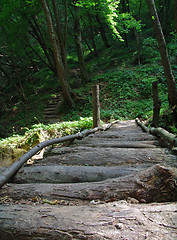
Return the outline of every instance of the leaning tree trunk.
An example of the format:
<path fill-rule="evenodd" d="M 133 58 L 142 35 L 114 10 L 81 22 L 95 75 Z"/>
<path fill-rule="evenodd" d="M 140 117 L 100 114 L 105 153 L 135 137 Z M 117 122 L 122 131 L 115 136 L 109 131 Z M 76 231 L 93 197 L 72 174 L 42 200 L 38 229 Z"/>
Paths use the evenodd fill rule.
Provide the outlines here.
<path fill-rule="evenodd" d="M 80 69 L 82 84 L 88 83 L 89 79 L 86 67 L 84 60 L 83 49 L 82 51 L 81 36 L 81 32 L 79 12 L 79 8 L 77 7 L 75 7 L 76 14 L 75 19 L 75 23 L 74 27 L 75 35 L 76 48 L 77 52 L 79 65 Z"/>
<path fill-rule="evenodd" d="M 177 90 L 174 76 L 172 72 L 171 65 L 169 59 L 166 43 L 162 29 L 158 16 L 156 9 L 154 0 L 147 0 L 147 4 L 149 9 L 149 11 L 153 26 L 155 32 L 159 47 L 162 63 L 166 79 L 168 88 L 168 96 L 169 104 L 172 110 L 173 110 L 175 120 L 177 123 Z"/>
<path fill-rule="evenodd" d="M 63 65 L 61 60 L 59 51 L 58 47 L 58 43 L 56 35 L 53 24 L 52 18 L 50 12 L 50 11 L 46 2 L 46 0 L 41 0 L 41 4 L 43 8 L 45 14 L 47 25 L 51 43 L 53 50 L 56 64 L 57 72 L 58 77 L 60 81 L 63 95 L 65 101 L 69 106 L 73 106 L 73 101 L 70 95 L 68 88 L 69 88 L 66 77 Z"/>
<path fill-rule="evenodd" d="M 61 56 L 64 68 L 65 68 L 65 71 L 67 71 L 67 61 L 66 56 L 65 45 L 62 34 L 61 27 L 60 18 L 58 13 L 56 0 L 52 0 L 52 3 L 55 17 L 57 28 L 57 33 L 60 44 Z"/>

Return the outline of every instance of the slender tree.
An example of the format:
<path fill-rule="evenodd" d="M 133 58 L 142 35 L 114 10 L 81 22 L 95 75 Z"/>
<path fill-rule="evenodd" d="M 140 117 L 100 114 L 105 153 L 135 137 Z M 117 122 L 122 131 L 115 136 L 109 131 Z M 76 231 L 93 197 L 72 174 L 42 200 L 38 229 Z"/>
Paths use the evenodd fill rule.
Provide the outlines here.
<path fill-rule="evenodd" d="M 158 16 L 154 0 L 146 0 L 148 5 L 149 11 L 153 26 L 155 32 L 159 47 L 162 63 L 166 79 L 168 88 L 168 98 L 169 104 L 172 110 L 173 110 L 175 120 L 177 123 L 177 91 L 175 79 L 172 71 L 171 66 L 169 59 L 166 43 L 162 29 Z"/>
<path fill-rule="evenodd" d="M 84 58 L 82 47 L 81 40 L 81 31 L 80 20 L 79 11 L 79 7 L 75 7 L 75 20 L 74 27 L 75 37 L 76 47 L 78 58 L 79 65 L 80 69 L 82 84 L 88 83 L 89 79 L 85 63 Z"/>
<path fill-rule="evenodd" d="M 61 26 L 60 17 L 58 12 L 56 0 L 52 0 L 52 3 L 55 17 L 57 29 L 57 33 L 60 45 L 61 52 L 61 56 L 63 64 L 63 65 L 66 71 L 67 71 L 67 63 L 66 56 L 65 47 L 65 43 L 62 35 Z"/>
<path fill-rule="evenodd" d="M 64 100 L 69 106 L 73 106 L 73 101 L 69 92 L 69 89 L 67 81 L 66 76 L 63 65 L 61 59 L 59 50 L 58 45 L 58 41 L 54 28 L 52 19 L 49 8 L 47 4 L 46 0 L 40 0 L 43 10 L 45 14 L 46 20 L 47 25 L 51 43 L 55 59 L 57 71 L 57 74 L 60 81 L 63 95 Z"/>

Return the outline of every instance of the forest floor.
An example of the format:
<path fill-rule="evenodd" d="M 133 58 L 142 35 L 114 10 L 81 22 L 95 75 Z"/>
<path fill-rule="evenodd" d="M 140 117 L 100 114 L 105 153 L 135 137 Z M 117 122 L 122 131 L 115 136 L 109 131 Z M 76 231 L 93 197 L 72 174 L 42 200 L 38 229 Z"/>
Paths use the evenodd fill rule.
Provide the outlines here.
<path fill-rule="evenodd" d="M 41 239 L 50 240 L 75 239 L 101 240 L 105 239 L 116 240 L 120 239 L 129 240 L 137 239 L 162 240 L 173 240 L 177 239 L 177 191 L 176 180 L 177 156 L 173 154 L 166 148 L 160 147 L 160 140 L 144 132 L 136 125 L 135 121 L 128 121 L 121 121 L 117 124 L 113 125 L 109 130 L 92 134 L 82 140 L 76 140 L 66 146 L 59 146 L 54 148 L 47 152 L 43 159 L 35 161 L 33 165 L 26 165 L 16 174 L 11 183 L 6 184 L 2 189 L 0 193 L 0 239 L 16 240 L 25 239 L 36 240 Z"/>

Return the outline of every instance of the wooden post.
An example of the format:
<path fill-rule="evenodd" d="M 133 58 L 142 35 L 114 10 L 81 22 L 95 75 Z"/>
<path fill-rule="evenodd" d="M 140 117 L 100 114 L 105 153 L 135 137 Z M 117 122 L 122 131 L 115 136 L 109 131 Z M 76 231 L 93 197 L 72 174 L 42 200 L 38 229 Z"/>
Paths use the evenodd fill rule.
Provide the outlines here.
<path fill-rule="evenodd" d="M 158 97 L 158 82 L 156 81 L 155 80 L 152 84 L 153 100 L 153 118 L 151 126 L 154 127 L 158 127 L 159 123 L 159 114 L 161 105 L 161 101 Z"/>
<path fill-rule="evenodd" d="M 101 126 L 100 125 L 100 109 L 99 94 L 99 85 L 96 85 L 92 87 L 92 94 L 93 110 L 93 128 Z"/>

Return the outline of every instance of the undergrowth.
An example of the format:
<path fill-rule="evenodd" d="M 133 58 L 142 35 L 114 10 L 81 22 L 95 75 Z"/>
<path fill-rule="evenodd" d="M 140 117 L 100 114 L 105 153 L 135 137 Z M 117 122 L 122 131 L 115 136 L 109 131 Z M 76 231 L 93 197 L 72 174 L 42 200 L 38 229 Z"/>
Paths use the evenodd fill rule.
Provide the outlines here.
<path fill-rule="evenodd" d="M 92 86 L 99 83 L 100 90 L 101 119 L 106 122 L 114 119 L 118 119 L 122 120 L 139 118 L 150 119 L 153 113 L 152 92 L 152 81 L 158 81 L 159 96 L 162 102 L 161 113 L 161 125 L 165 126 L 169 125 L 171 129 L 174 129 L 171 119 L 171 113 L 168 106 L 167 87 L 165 78 L 159 56 L 159 52 L 156 41 L 151 36 L 142 41 L 140 56 L 140 65 L 138 65 L 138 53 L 134 43 L 130 43 L 128 49 L 123 43 L 113 44 L 110 48 L 106 49 L 101 46 L 98 50 L 98 57 L 88 54 L 85 56 L 87 67 L 90 77 L 90 81 L 85 86 L 81 86 L 78 71 L 77 59 L 75 55 L 72 56 L 72 51 L 70 51 L 70 55 L 68 59 L 68 65 L 76 74 L 70 77 L 69 82 L 74 93 L 75 108 L 71 109 L 66 107 L 58 110 L 59 118 L 60 122 L 67 122 L 67 126 L 63 125 L 63 131 L 70 135 L 74 131 L 79 131 L 81 128 L 77 126 L 68 128 L 70 122 L 80 122 L 80 118 L 89 119 L 92 115 Z M 32 91 L 31 88 L 35 89 L 35 94 L 29 94 L 28 103 L 19 102 L 2 114 L 0 122 L 0 137 L 6 137 L 10 134 L 12 141 L 19 142 L 14 138 L 24 139 L 34 131 L 38 131 L 38 128 L 48 132 L 49 137 L 55 137 L 58 130 L 51 129 L 60 129 L 61 123 L 50 125 L 45 125 L 43 111 L 47 102 L 53 95 L 61 91 L 56 79 L 49 70 L 41 69 L 40 73 L 36 73 L 34 85 L 25 91 Z M 176 57 L 175 52 L 177 50 L 176 45 L 176 38 L 169 43 L 170 56 L 174 73 L 177 77 Z M 0 142 L 5 144 L 6 140 Z M 28 130 L 25 129 L 28 126 Z"/>
<path fill-rule="evenodd" d="M 93 121 L 92 117 L 88 118 L 82 118 L 81 117 L 79 121 L 74 121 L 66 122 L 51 124 L 46 125 L 42 123 L 36 124 L 31 127 L 31 129 L 25 128 L 25 134 L 23 135 L 15 134 L 9 137 L 4 139 L 0 139 L 0 145 L 5 146 L 12 148 L 23 148 L 27 150 L 34 146 L 35 144 L 48 139 L 61 137 L 63 136 L 70 135 L 74 134 L 83 130 L 92 128 Z"/>

